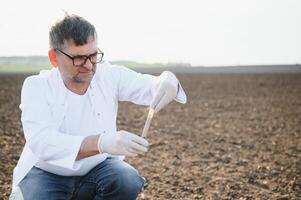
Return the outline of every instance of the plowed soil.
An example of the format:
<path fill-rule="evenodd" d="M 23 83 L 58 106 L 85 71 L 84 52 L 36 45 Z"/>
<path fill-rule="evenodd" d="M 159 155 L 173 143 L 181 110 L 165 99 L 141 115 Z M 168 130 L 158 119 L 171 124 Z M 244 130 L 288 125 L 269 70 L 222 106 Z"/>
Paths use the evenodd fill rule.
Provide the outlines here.
<path fill-rule="evenodd" d="M 301 74 L 243 74 L 200 74 L 196 75 L 182 75 L 178 76 L 188 96 L 188 103 L 184 105 L 174 102 L 155 115 L 148 136 L 148 140 L 151 144 L 147 155 L 127 159 L 127 161 L 139 170 L 140 174 L 146 177 L 148 181 L 147 187 L 138 199 L 279 199 L 301 199 Z M 7 199 L 11 189 L 12 172 L 18 159 L 24 144 L 24 139 L 20 119 L 20 92 L 23 80 L 27 75 L 0 75 L 0 199 Z M 143 128 L 147 114 L 147 108 L 127 103 L 121 103 L 118 116 L 118 128 L 140 134 Z"/>

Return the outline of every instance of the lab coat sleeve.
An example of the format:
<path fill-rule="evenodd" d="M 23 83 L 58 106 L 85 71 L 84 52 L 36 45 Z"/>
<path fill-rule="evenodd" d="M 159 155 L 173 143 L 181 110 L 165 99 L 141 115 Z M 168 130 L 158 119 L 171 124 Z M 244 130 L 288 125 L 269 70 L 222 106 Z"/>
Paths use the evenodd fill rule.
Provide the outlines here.
<path fill-rule="evenodd" d="M 150 105 L 156 92 L 156 87 L 159 81 L 160 81 L 159 77 L 151 75 L 138 73 L 132 70 L 118 65 L 119 69 L 119 73 L 118 92 L 120 101 L 130 101 L 136 104 L 145 105 Z M 187 99 L 186 95 L 180 83 L 178 85 L 178 91 L 177 95 L 174 100 L 180 103 L 186 103 Z"/>
<path fill-rule="evenodd" d="M 25 80 L 23 86 L 21 94 L 21 101 L 20 108 L 22 112 L 21 119 L 26 142 L 33 153 L 39 160 L 47 162 L 53 165 L 56 165 L 65 168 L 72 169 L 74 165 L 81 144 L 84 137 L 82 136 L 74 136 L 66 134 L 56 130 L 51 108 L 47 98 L 47 92 L 49 93 L 47 82 L 45 79 L 35 76 L 31 76 Z"/>

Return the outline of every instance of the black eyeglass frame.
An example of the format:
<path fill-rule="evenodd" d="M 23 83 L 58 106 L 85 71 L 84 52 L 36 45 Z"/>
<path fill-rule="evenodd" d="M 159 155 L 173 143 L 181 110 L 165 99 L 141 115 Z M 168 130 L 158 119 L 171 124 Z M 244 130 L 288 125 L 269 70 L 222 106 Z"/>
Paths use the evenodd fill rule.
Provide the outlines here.
<path fill-rule="evenodd" d="M 53 50 L 58 51 L 66 56 L 72 60 L 74 66 L 79 67 L 83 67 L 86 63 L 88 59 L 89 59 L 92 64 L 94 65 L 98 63 L 102 62 L 102 61 L 104 54 L 98 47 L 98 51 L 95 53 L 88 55 L 82 55 L 72 56 L 59 49 L 55 49 Z M 75 65 L 74 60 L 74 59 L 79 58 L 83 58 L 81 57 L 85 57 L 85 58 L 84 62 L 80 65 Z M 96 55 L 97 56 L 101 55 L 101 57 L 99 61 L 95 62 L 93 62 L 91 57 Z"/>

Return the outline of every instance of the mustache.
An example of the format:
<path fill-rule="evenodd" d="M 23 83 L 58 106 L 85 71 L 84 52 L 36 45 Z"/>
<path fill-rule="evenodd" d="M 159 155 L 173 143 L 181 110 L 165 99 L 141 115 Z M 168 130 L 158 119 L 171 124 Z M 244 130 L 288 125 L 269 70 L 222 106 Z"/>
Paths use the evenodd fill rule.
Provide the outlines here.
<path fill-rule="evenodd" d="M 93 75 L 95 73 L 96 69 L 96 67 L 94 67 L 90 70 L 87 69 L 86 67 L 82 66 L 79 68 L 84 68 L 85 70 L 86 71 L 92 71 Z M 78 75 L 80 72 L 77 73 L 77 74 Z"/>

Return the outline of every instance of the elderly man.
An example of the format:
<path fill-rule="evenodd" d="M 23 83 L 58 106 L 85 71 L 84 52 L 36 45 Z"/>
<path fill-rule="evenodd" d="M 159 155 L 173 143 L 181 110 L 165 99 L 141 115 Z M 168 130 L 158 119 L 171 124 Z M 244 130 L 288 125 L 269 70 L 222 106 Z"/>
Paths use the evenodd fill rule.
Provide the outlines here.
<path fill-rule="evenodd" d="M 179 82 L 173 73 L 167 71 L 158 76 L 140 74 L 121 66 L 116 66 L 102 60 L 104 53 L 98 48 L 96 31 L 93 25 L 81 17 L 74 15 L 67 15 L 51 27 L 49 38 L 50 42 L 49 59 L 53 66 L 51 70 L 41 71 L 39 75 L 29 76 L 23 83 L 20 108 L 22 112 L 21 120 L 23 126 L 26 143 L 13 175 L 13 190 L 10 198 L 30 200 L 41 199 L 115 199 L 135 199 L 142 190 L 144 185 L 144 180 L 134 168 L 123 160 L 124 156 L 136 156 L 147 152 L 149 142 L 137 135 L 126 131 L 116 131 L 116 122 L 118 101 L 128 101 L 142 105 L 149 105 L 157 112 L 173 100 L 183 103 L 186 103 L 186 96 Z"/>

